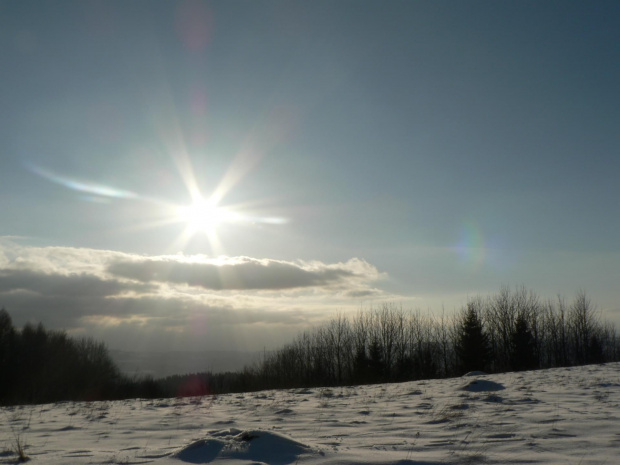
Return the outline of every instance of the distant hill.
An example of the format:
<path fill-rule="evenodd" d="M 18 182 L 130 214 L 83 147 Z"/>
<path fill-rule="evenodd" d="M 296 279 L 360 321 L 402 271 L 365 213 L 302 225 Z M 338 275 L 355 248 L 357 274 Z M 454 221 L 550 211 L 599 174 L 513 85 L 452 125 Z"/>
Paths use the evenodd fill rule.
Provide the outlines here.
<path fill-rule="evenodd" d="M 155 378 L 160 378 L 173 375 L 181 375 L 190 373 L 207 372 L 216 373 L 230 371 L 241 371 L 244 366 L 253 364 L 261 358 L 264 352 L 230 351 L 203 351 L 199 352 L 189 351 L 151 352 L 109 350 L 110 355 L 122 373 L 130 376 L 139 375 L 149 375 Z"/>

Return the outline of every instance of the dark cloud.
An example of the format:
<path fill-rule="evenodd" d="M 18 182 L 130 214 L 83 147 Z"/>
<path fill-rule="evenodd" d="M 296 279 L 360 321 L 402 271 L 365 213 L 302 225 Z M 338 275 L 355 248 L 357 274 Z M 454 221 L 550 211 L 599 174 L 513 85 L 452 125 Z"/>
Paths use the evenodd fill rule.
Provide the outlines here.
<path fill-rule="evenodd" d="M 184 262 L 168 259 L 116 260 L 107 267 L 107 272 L 120 277 L 146 282 L 165 282 L 195 286 L 213 290 L 279 290 L 337 285 L 353 278 L 363 277 L 346 265 L 324 265 L 309 267 L 289 262 L 243 258 L 233 262 L 221 264 L 193 262 Z"/>
<path fill-rule="evenodd" d="M 10 292 L 30 292 L 44 295 L 49 298 L 68 296 L 75 298 L 84 297 L 94 298 L 115 295 L 128 291 L 139 291 L 143 292 L 153 287 L 138 283 L 134 283 L 103 279 L 97 276 L 84 273 L 67 275 L 61 274 L 44 273 L 26 269 L 2 269 L 0 273 L 0 294 Z"/>
<path fill-rule="evenodd" d="M 27 322 L 41 322 L 50 329 L 71 329 L 82 326 L 81 320 L 85 317 L 101 315 L 125 318 L 132 317 L 135 308 L 119 306 L 118 302 L 108 299 L 79 296 L 48 296 L 26 292 L 12 292 L 0 294 L 0 305 L 5 307 L 11 315 L 15 324 L 20 327 Z"/>

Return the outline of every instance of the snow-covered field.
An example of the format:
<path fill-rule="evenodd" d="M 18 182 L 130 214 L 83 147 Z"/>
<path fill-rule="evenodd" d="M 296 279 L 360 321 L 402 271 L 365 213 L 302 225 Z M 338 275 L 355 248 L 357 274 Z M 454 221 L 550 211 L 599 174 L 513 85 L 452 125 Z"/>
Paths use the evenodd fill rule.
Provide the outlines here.
<path fill-rule="evenodd" d="M 327 389 L 303 389 L 224 395 L 212 397 L 82 403 L 64 403 L 4 408 L 0 409 L 0 463 L 15 463 L 15 443 L 23 444 L 32 464 L 128 464 L 183 465 L 187 463 L 258 464 L 391 464 L 480 463 L 620 464 L 620 363 L 602 365 L 494 375 L 477 375 L 451 379 Z"/>

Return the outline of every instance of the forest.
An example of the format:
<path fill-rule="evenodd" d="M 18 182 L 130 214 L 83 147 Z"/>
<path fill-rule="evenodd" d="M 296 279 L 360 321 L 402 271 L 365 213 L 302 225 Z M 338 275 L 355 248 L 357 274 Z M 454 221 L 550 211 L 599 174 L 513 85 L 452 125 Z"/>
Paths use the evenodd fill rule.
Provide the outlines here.
<path fill-rule="evenodd" d="M 46 330 L 41 323 L 37 325 L 27 324 L 20 330 L 16 329 L 7 310 L 3 308 L 0 313 L 0 405 L 44 403 L 62 401 L 117 399 L 144 397 L 159 397 L 162 393 L 152 379 L 144 378 L 129 378 L 121 373 L 110 356 L 107 347 L 102 343 L 89 338 L 72 338 L 62 331 Z"/>
<path fill-rule="evenodd" d="M 578 292 L 571 302 L 559 296 L 556 300 L 545 300 L 523 287 L 513 290 L 504 286 L 495 295 L 474 297 L 455 315 L 439 315 L 405 310 L 395 304 L 384 304 L 376 308 L 360 311 L 353 317 L 341 313 L 325 324 L 300 334 L 292 342 L 277 350 L 267 353 L 260 362 L 237 373 L 208 373 L 169 377 L 159 382 L 168 395 L 185 392 L 238 392 L 262 389 L 354 385 L 460 376 L 471 371 L 494 373 L 619 361 L 620 343 L 614 324 L 604 320 L 585 292 Z"/>
<path fill-rule="evenodd" d="M 585 292 L 578 292 L 570 302 L 565 299 L 545 300 L 523 287 L 514 290 L 504 286 L 494 296 L 470 298 L 460 311 L 452 315 L 408 311 L 394 304 L 387 303 L 351 316 L 341 313 L 322 325 L 300 333 L 293 341 L 277 350 L 266 352 L 260 361 L 237 372 L 176 375 L 159 380 L 130 378 L 119 372 L 104 344 L 90 339 L 73 339 L 60 331 L 48 331 L 41 325 L 28 324 L 21 330 L 14 328 L 9 313 L 0 309 L 0 404 L 37 403 L 67 400 L 92 400 L 140 397 L 170 397 L 254 391 L 264 389 L 367 384 L 460 376 L 471 371 L 494 373 L 620 361 L 620 340 L 613 324 L 604 320 Z"/>

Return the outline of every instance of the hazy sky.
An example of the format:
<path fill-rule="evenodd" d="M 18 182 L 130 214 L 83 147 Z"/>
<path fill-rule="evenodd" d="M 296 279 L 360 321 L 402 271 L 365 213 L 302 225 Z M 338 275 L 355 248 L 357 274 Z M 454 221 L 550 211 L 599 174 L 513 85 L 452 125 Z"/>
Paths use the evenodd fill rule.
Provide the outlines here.
<path fill-rule="evenodd" d="M 472 295 L 493 293 L 503 285 L 529 287 L 545 298 L 585 290 L 610 319 L 620 324 L 620 2 L 614 1 L 248 1 L 0 1 L 0 300 L 19 326 L 29 320 L 104 339 L 112 348 L 249 349 L 275 346 L 337 311 L 351 312 L 388 302 L 423 310 L 454 312 Z"/>

